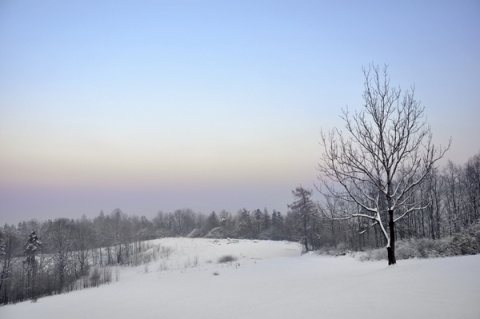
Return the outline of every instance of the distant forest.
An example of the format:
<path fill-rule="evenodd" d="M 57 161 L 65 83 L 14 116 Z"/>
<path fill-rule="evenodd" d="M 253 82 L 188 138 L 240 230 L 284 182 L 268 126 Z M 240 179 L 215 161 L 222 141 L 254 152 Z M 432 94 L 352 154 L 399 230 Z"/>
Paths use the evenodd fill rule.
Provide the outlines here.
<path fill-rule="evenodd" d="M 149 249 L 148 240 L 175 236 L 193 237 L 300 241 L 306 250 L 331 250 L 337 252 L 369 250 L 385 246 L 385 240 L 378 228 L 362 219 L 337 219 L 344 211 L 353 211 L 359 208 L 342 201 L 330 199 L 319 202 L 312 201 L 312 190 L 297 186 L 292 192 L 292 200 L 285 212 L 271 211 L 265 208 L 251 211 L 242 209 L 234 213 L 224 211 L 205 214 L 186 209 L 180 209 L 169 213 L 160 212 L 153 218 L 130 216 L 118 209 L 106 214 L 102 211 L 96 218 L 62 219 L 42 221 L 33 220 L 21 222 L 17 225 L 5 225 L 0 228 L 0 304 L 12 303 L 99 285 L 115 279 L 115 265 L 138 265 L 146 263 L 155 256 L 145 254 Z M 415 196 L 429 198 L 430 205 L 424 209 L 410 215 L 398 222 L 395 235 L 398 240 L 423 243 L 419 249 L 436 250 L 435 255 L 475 254 L 480 251 L 480 152 L 461 166 L 448 161 L 445 167 L 433 170 Z M 425 256 L 433 254 L 424 251 Z"/>

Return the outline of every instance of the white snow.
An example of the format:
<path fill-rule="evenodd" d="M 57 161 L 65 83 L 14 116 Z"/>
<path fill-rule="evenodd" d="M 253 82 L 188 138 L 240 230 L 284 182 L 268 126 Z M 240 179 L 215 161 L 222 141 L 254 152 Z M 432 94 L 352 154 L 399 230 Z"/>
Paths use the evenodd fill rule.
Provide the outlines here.
<path fill-rule="evenodd" d="M 40 298 L 36 303 L 28 302 L 0 307 L 0 319 L 30 318 L 70 318 L 113 318 L 117 319 L 148 318 L 367 318 L 464 318 L 480 318 L 480 255 L 472 256 L 423 260 L 400 260 L 397 265 L 388 267 L 386 261 L 374 262 L 360 262 L 349 256 L 328 257 L 311 254 L 300 255 L 301 246 L 293 243 L 266 241 L 191 239 L 167 238 L 153 242 L 174 250 L 168 258 L 160 259 L 145 266 L 119 269 L 119 282 L 61 295 Z M 218 257 L 231 254 L 239 259 L 235 263 L 217 264 Z"/>

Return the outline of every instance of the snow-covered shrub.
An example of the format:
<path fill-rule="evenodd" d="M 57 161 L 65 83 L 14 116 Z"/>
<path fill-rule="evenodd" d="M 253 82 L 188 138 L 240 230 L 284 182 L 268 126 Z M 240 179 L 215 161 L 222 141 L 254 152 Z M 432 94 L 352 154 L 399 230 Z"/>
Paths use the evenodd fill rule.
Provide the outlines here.
<path fill-rule="evenodd" d="M 397 241 L 395 249 L 396 259 L 398 260 L 416 258 L 422 258 L 437 257 L 443 255 L 438 252 L 436 245 L 436 241 L 429 239 L 422 238 L 424 239 L 412 239 Z M 358 258 L 362 261 L 366 261 L 373 260 L 371 261 L 383 260 L 387 259 L 387 252 L 385 248 L 381 248 L 367 251 L 358 255 Z"/>
<path fill-rule="evenodd" d="M 164 259 L 168 259 L 171 255 L 173 253 L 173 249 L 169 247 L 164 246 L 160 246 L 159 249 L 160 257 Z"/>
<path fill-rule="evenodd" d="M 223 228 L 224 227 L 216 227 L 209 231 L 209 233 L 204 237 L 207 238 L 214 238 L 218 239 L 225 238 L 227 237 Z"/>
<path fill-rule="evenodd" d="M 343 255 L 348 251 L 348 247 L 346 243 L 342 242 L 336 245 L 336 250 L 338 253 L 338 255 Z"/>
<path fill-rule="evenodd" d="M 418 257 L 422 258 L 426 258 L 430 257 L 430 254 L 435 251 L 435 247 L 434 243 L 431 239 L 427 238 L 421 238 L 416 241 L 416 245 L 418 253 Z"/>
<path fill-rule="evenodd" d="M 187 238 L 198 238 L 203 236 L 204 235 L 203 231 L 199 228 L 194 228 L 187 236 Z"/>
<path fill-rule="evenodd" d="M 98 268 L 99 267 L 95 267 L 91 273 L 89 278 L 91 286 L 94 287 L 98 287 L 100 284 L 100 272 Z"/>
<path fill-rule="evenodd" d="M 223 256 L 218 259 L 218 263 L 230 263 L 235 261 L 238 259 L 234 256 L 230 255 L 225 255 Z"/>
<path fill-rule="evenodd" d="M 336 248 L 326 245 L 318 248 L 315 252 L 316 253 L 320 255 L 334 256 L 339 255 L 339 253 L 336 249 Z"/>
<path fill-rule="evenodd" d="M 348 249 L 348 245 L 342 242 L 335 246 L 325 245 L 321 246 L 317 249 L 315 251 L 317 254 L 331 256 L 344 256 L 348 254 L 355 254 L 355 253 Z M 357 253 L 362 254 L 362 251 Z"/>
<path fill-rule="evenodd" d="M 379 248 L 377 249 L 373 249 L 368 251 L 362 252 L 362 253 L 358 255 L 359 260 L 362 261 L 374 261 L 383 260 L 387 258 L 387 252 L 385 248 Z"/>
<path fill-rule="evenodd" d="M 443 257 L 452 255 L 450 254 L 449 253 L 449 246 L 451 239 L 452 238 L 449 237 L 445 238 L 434 240 L 435 248 L 435 255 L 431 253 L 431 257 Z"/>
<path fill-rule="evenodd" d="M 109 267 L 93 267 L 90 272 L 89 278 L 90 286 L 93 287 L 97 287 L 103 284 L 107 284 L 112 282 L 112 269 Z M 117 280 L 118 282 L 118 277 Z"/>
<path fill-rule="evenodd" d="M 454 235 L 450 244 L 450 248 L 455 255 L 471 255 L 475 254 L 479 252 L 479 246 L 476 238 L 469 233 L 465 233 L 461 234 Z"/>
<path fill-rule="evenodd" d="M 478 223 L 473 225 L 464 232 L 440 239 L 421 238 L 417 239 L 414 238 L 405 240 L 397 241 L 395 251 L 397 260 L 413 258 L 429 258 L 449 256 L 468 255 L 476 254 L 480 253 L 480 223 Z M 358 254 L 357 257 L 362 261 L 387 259 L 386 248 L 381 248 Z"/>
<path fill-rule="evenodd" d="M 112 273 L 111 268 L 107 267 L 104 267 L 103 270 L 103 275 L 102 280 L 103 278 L 103 283 L 111 283 L 112 281 Z"/>
<path fill-rule="evenodd" d="M 395 248 L 396 258 L 400 260 L 403 259 L 407 259 L 419 257 L 420 253 L 419 253 L 414 240 L 404 240 L 406 241 L 401 241 L 397 242 L 397 244 Z"/>
<path fill-rule="evenodd" d="M 476 246 L 477 248 L 476 253 L 480 253 L 480 221 L 476 223 L 469 228 L 469 233 L 475 240 L 477 244 Z"/>
<path fill-rule="evenodd" d="M 186 261 L 184 263 L 184 269 L 192 268 L 197 267 L 199 263 L 199 259 L 198 255 L 195 255 L 191 260 L 189 256 Z"/>

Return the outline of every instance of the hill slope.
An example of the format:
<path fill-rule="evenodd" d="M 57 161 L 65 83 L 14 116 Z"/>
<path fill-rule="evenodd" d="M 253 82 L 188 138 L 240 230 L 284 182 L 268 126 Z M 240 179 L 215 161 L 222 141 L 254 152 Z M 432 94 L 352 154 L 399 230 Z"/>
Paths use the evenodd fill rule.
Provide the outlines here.
<path fill-rule="evenodd" d="M 385 262 L 360 262 L 350 257 L 325 257 L 312 254 L 300 255 L 301 247 L 293 243 L 265 241 L 190 239 L 168 238 L 154 241 L 155 245 L 171 248 L 170 253 L 147 266 L 119 269 L 119 282 L 99 287 L 51 297 L 40 298 L 36 303 L 27 302 L 0 307 L 0 318 L 10 319 L 23 318 L 70 318 L 110 318 L 121 319 L 144 318 L 265 318 L 377 318 L 480 318 L 480 256 L 445 258 L 426 260 L 401 260 L 397 266 L 388 267 Z M 235 262 L 217 263 L 218 258 L 229 254 L 237 258 Z"/>

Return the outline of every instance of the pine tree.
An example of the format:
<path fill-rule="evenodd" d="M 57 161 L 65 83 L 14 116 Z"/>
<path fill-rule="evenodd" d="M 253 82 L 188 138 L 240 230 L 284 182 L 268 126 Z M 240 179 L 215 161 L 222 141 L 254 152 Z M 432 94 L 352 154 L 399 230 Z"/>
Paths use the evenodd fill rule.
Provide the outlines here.
<path fill-rule="evenodd" d="M 36 299 L 35 288 L 37 265 L 35 258 L 37 252 L 42 243 L 41 242 L 35 232 L 36 231 L 32 231 L 29 235 L 27 241 L 24 246 L 24 253 L 26 257 L 24 263 L 26 266 L 26 273 L 27 273 L 25 285 L 25 289 L 27 297 L 31 299 Z"/>
<path fill-rule="evenodd" d="M 313 224 L 315 216 L 315 203 L 311 200 L 312 192 L 311 190 L 307 190 L 300 186 L 295 189 L 292 193 L 295 199 L 293 203 L 289 206 L 293 213 L 295 217 L 295 221 L 299 229 L 302 239 L 306 251 L 309 251 L 309 248 L 312 244 L 313 228 Z"/>

